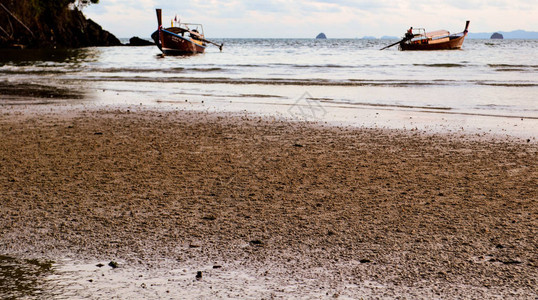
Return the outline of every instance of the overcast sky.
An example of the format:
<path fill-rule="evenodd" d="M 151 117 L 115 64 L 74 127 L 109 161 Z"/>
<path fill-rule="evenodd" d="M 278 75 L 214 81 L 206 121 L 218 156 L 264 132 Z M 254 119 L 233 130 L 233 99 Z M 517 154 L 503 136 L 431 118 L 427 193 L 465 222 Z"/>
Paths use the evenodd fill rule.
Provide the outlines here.
<path fill-rule="evenodd" d="M 428 30 L 446 29 L 452 32 L 462 32 L 466 20 L 471 20 L 470 32 L 510 31 L 520 29 L 531 31 L 538 31 L 538 0 L 457 0 L 451 1 L 429 0 L 339 0 L 268 0 L 264 1 L 250 0 L 210 0 L 206 1 L 194 0 L 185 1 L 155 0 L 100 0 L 100 4 L 92 5 L 84 10 L 85 15 L 95 21 L 118 37 L 127 37 L 138 36 L 148 38 L 157 27 L 155 8 L 163 8 L 163 24 L 168 25 L 176 13 L 182 22 L 202 23 L 207 37 L 270 38 L 312 38 L 322 31 L 330 38 L 353 38 L 367 36 L 401 36 L 409 26 L 424 27 Z"/>

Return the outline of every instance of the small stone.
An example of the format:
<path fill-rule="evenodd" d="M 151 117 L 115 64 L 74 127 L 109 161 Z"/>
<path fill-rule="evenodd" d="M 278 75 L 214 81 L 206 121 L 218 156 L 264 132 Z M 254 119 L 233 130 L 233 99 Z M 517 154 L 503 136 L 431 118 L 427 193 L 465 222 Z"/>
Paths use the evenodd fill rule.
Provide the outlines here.
<path fill-rule="evenodd" d="M 218 269 L 223 267 L 220 265 L 215 265 L 214 264 L 213 269 Z"/>
<path fill-rule="evenodd" d="M 263 242 L 259 240 L 255 239 L 257 240 L 251 240 L 249 243 L 252 245 L 258 246 L 262 246 L 263 244 Z"/>
<path fill-rule="evenodd" d="M 305 147 L 303 145 L 296 143 L 292 146 L 297 147 Z"/>
<path fill-rule="evenodd" d="M 362 259 L 358 261 L 361 263 L 368 263 L 372 262 L 368 259 Z"/>
<path fill-rule="evenodd" d="M 100 263 L 99 262 L 96 266 L 100 268 L 104 266 L 104 264 Z"/>
<path fill-rule="evenodd" d="M 110 261 L 108 265 L 113 268 L 113 269 L 118 268 L 118 263 L 113 261 Z"/>
<path fill-rule="evenodd" d="M 196 280 L 201 280 L 202 278 L 202 271 L 197 271 L 196 278 Z"/>
<path fill-rule="evenodd" d="M 517 260 L 513 260 L 511 259 L 507 261 L 503 261 L 502 263 L 507 265 L 510 264 L 521 264 L 522 262 Z"/>

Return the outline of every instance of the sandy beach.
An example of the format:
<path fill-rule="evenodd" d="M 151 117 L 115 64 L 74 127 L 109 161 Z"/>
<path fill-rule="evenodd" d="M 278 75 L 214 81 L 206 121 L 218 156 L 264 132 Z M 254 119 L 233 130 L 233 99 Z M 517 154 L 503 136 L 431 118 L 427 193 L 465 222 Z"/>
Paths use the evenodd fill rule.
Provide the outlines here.
<path fill-rule="evenodd" d="M 163 298 L 362 298 L 537 299 L 538 273 L 538 148 L 536 141 L 408 130 L 390 130 L 332 126 L 241 114 L 151 110 L 132 108 L 50 111 L 1 109 L 0 114 L 0 202 L 0 254 L 19 257 L 71 261 L 96 268 L 76 283 L 88 289 L 76 295 Z M 116 261 L 121 267 L 105 271 L 94 263 Z M 115 271 L 122 279 L 111 285 Z"/>

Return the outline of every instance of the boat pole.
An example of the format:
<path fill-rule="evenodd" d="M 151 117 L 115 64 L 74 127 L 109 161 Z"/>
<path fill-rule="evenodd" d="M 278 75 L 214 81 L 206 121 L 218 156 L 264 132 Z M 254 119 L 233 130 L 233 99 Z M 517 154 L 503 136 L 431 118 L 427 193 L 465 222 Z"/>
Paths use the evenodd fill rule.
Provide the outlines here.
<path fill-rule="evenodd" d="M 219 47 L 220 51 L 222 51 L 223 45 L 223 43 L 221 44 L 220 45 L 214 42 L 204 39 L 203 40 L 203 41 L 214 45 Z"/>
<path fill-rule="evenodd" d="M 199 33 L 191 31 L 192 30 L 186 30 L 192 35 L 194 35 L 198 37 L 198 39 L 204 42 L 212 44 L 218 47 L 219 47 L 220 51 L 222 51 L 223 45 L 223 43 L 220 44 L 220 45 L 214 42 L 208 40 L 204 38 L 201 37 Z"/>
<path fill-rule="evenodd" d="M 406 38 L 403 39 L 397 42 L 390 45 L 384 47 L 379 50 L 383 50 L 387 48 L 391 47 L 400 43 L 406 41 Z"/>

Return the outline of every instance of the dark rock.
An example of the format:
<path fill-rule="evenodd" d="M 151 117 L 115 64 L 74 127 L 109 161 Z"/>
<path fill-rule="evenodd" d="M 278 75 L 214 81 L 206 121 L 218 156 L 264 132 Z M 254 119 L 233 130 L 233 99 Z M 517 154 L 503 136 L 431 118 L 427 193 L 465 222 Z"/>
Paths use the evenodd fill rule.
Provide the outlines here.
<path fill-rule="evenodd" d="M 249 243 L 254 246 L 262 246 L 263 244 L 263 242 L 259 240 L 255 239 L 257 240 L 251 240 Z"/>
<path fill-rule="evenodd" d="M 3 28 L 9 28 L 9 34 L 0 34 L 0 48 L 5 48 L 14 45 L 21 45 L 17 48 L 54 48 L 58 47 L 63 48 L 75 48 L 95 46 L 118 46 L 123 44 L 112 34 L 104 29 L 92 20 L 85 17 L 82 12 L 77 9 L 70 9 L 66 6 L 61 8 L 62 4 L 54 5 L 46 4 L 46 8 L 41 9 L 37 9 L 38 5 L 28 5 L 27 1 L 11 1 L 11 3 L 6 3 L 7 9 L 15 16 L 22 18 L 21 16 L 27 16 L 23 19 L 24 25 L 21 24 L 12 17 L 3 17 L 8 14 L 3 14 L 0 20 L 0 26 Z"/>
<path fill-rule="evenodd" d="M 316 37 L 316 39 L 327 39 L 327 36 L 322 32 L 323 33 L 319 33 Z"/>
<path fill-rule="evenodd" d="M 519 264 L 523 263 L 520 261 L 510 259 L 511 260 L 503 261 L 501 262 L 504 264 Z"/>
<path fill-rule="evenodd" d="M 297 147 L 305 147 L 303 145 L 296 143 L 292 146 Z"/>
<path fill-rule="evenodd" d="M 154 42 L 149 41 L 135 36 L 135 37 L 130 38 L 129 43 L 126 45 L 131 46 L 150 46 L 155 45 Z"/>
<path fill-rule="evenodd" d="M 113 268 L 113 269 L 118 268 L 118 263 L 113 261 L 110 261 L 108 265 Z"/>
<path fill-rule="evenodd" d="M 85 26 L 85 30 L 82 31 L 83 35 L 80 36 L 79 39 L 82 47 L 87 46 L 119 46 L 123 44 L 117 38 L 109 32 L 105 30 L 99 25 L 90 19 L 85 20 L 85 18 L 79 11 L 74 11 L 79 13 L 78 17 L 81 21 L 83 26 Z"/>
<path fill-rule="evenodd" d="M 201 280 L 202 278 L 202 271 L 197 271 L 197 273 L 195 277 L 197 280 Z"/>
<path fill-rule="evenodd" d="M 491 39 L 502 39 L 504 38 L 502 34 L 496 32 L 492 34 L 490 38 Z"/>
<path fill-rule="evenodd" d="M 358 261 L 361 263 L 368 263 L 372 262 L 368 259 L 362 259 Z"/>
<path fill-rule="evenodd" d="M 96 266 L 100 268 L 104 266 L 102 263 L 98 263 Z"/>
<path fill-rule="evenodd" d="M 220 265 L 215 265 L 214 264 L 213 269 L 218 269 L 223 267 Z"/>

